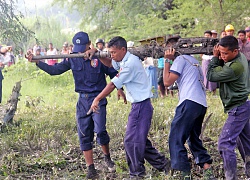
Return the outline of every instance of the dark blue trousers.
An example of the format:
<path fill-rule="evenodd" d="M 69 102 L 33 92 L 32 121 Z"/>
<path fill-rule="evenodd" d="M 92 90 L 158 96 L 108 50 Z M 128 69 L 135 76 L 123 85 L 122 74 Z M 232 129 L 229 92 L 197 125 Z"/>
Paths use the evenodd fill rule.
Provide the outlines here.
<path fill-rule="evenodd" d="M 91 113 L 90 115 L 86 115 L 91 106 L 93 101 L 97 94 L 80 94 L 79 99 L 76 106 L 76 112 L 77 126 L 79 139 L 80 143 L 80 147 L 82 151 L 86 151 L 92 149 L 93 143 L 94 133 L 98 134 L 97 135 L 97 143 L 101 145 L 105 145 L 109 143 L 110 139 L 108 134 L 106 130 L 106 108 L 107 102 L 106 98 L 102 99 L 99 103 L 100 110 L 99 108 L 98 112 L 100 113 Z"/>
<path fill-rule="evenodd" d="M 0 79 L 0 104 L 2 101 L 2 79 Z"/>
<path fill-rule="evenodd" d="M 244 159 L 247 177 L 250 178 L 250 120 L 249 122 L 250 116 L 250 101 L 247 101 L 246 103 L 240 106 L 236 107 L 232 109 L 228 112 L 228 117 L 222 129 L 222 131 L 220 135 L 218 144 L 218 148 L 223 159 L 225 176 L 227 180 L 236 180 L 237 178 L 237 162 L 235 150 L 238 142 L 238 147 L 240 150 L 241 156 L 246 159 Z"/>
<path fill-rule="evenodd" d="M 143 101 L 138 103 L 133 103 L 132 106 L 131 111 L 128 118 L 126 133 L 124 143 L 126 153 L 126 157 L 130 172 L 130 176 L 145 176 L 144 158 L 155 168 L 159 170 L 163 170 L 167 163 L 165 156 L 161 155 L 152 145 L 149 139 L 147 138 L 151 123 L 152 116 L 153 112 L 153 108 L 151 104 L 150 99 L 147 99 Z"/>
<path fill-rule="evenodd" d="M 169 140 L 170 157 L 171 161 L 171 167 L 176 170 L 185 171 L 190 171 L 191 169 L 190 164 L 188 160 L 187 151 L 184 145 L 187 140 L 190 149 L 194 157 L 196 162 L 199 166 L 203 167 L 204 163 L 208 163 L 211 164 L 212 162 L 210 155 L 208 155 L 207 150 L 203 146 L 202 142 L 199 138 L 201 132 L 202 124 L 207 108 L 195 102 L 189 100 L 185 100 L 176 108 L 176 112 L 173 120 L 171 126 Z"/>

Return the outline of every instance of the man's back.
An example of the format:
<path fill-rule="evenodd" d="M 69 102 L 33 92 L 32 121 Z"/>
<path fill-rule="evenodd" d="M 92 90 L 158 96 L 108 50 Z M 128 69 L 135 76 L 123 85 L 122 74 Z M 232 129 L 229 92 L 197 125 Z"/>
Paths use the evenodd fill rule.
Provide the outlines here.
<path fill-rule="evenodd" d="M 205 89 L 204 90 L 203 79 L 203 75 L 199 63 L 194 57 L 187 55 L 181 55 L 176 58 L 173 63 L 169 71 L 176 74 L 180 76 L 177 80 L 178 85 L 179 89 L 179 103 L 178 105 L 182 103 L 183 101 L 188 99 L 204 106 L 207 107 Z"/>

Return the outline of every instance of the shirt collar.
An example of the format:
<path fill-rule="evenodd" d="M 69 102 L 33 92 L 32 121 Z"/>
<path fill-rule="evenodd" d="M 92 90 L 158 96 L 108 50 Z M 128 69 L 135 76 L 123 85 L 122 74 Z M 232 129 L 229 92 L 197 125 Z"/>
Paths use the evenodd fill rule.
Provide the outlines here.
<path fill-rule="evenodd" d="M 129 56 L 130 56 L 131 53 L 127 51 L 125 55 L 122 60 L 122 62 L 126 62 L 127 61 Z"/>
<path fill-rule="evenodd" d="M 235 62 L 240 56 L 241 58 L 241 53 L 239 52 L 235 57 L 235 58 L 228 62 Z"/>

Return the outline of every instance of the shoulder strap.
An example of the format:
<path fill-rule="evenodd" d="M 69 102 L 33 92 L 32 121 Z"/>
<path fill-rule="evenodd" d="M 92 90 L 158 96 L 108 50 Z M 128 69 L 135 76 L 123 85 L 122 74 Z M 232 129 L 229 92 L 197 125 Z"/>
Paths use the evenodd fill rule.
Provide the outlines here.
<path fill-rule="evenodd" d="M 188 63 L 197 68 L 198 71 L 200 76 L 199 77 L 199 82 L 201 83 L 202 87 L 203 90 L 206 91 L 206 88 L 204 84 L 203 80 L 202 76 L 203 78 L 203 73 L 201 71 L 200 64 L 198 63 L 192 63 L 189 59 L 188 60 L 185 56 L 181 55 L 185 60 L 187 60 Z"/>

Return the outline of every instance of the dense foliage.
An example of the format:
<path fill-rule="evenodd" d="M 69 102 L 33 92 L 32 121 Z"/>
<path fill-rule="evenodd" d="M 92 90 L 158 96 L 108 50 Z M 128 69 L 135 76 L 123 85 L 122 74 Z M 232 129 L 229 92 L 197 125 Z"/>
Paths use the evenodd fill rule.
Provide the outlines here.
<path fill-rule="evenodd" d="M 63 43 L 63 42 L 67 41 L 67 42 L 71 43 L 71 39 L 73 35 L 74 34 L 66 34 L 61 32 L 62 27 L 60 23 L 53 17 L 50 18 L 46 17 L 42 17 L 38 16 L 40 17 L 31 17 L 23 19 L 22 18 L 22 23 L 28 28 L 32 30 L 35 33 L 34 38 L 27 41 L 25 45 L 27 48 L 31 48 L 36 44 L 43 47 L 47 47 L 48 48 L 49 43 L 53 43 L 53 46 L 58 49 L 61 50 Z"/>
<path fill-rule="evenodd" d="M 129 40 L 136 40 L 149 37 L 170 34 L 179 34 L 183 36 L 202 36 L 204 31 L 208 29 L 215 29 L 220 32 L 229 23 L 233 24 L 238 31 L 250 24 L 249 18 L 250 7 L 245 5 L 248 4 L 248 0 L 207 0 L 203 1 L 197 0 L 188 1 L 182 0 L 141 0 L 137 1 L 131 0 L 108 0 L 95 0 L 90 3 L 86 0 L 76 0 L 72 1 L 64 0 L 54 0 L 54 4 L 66 5 L 72 9 L 77 9 L 82 15 L 81 24 L 81 28 L 87 30 L 93 38 L 100 37 L 105 39 L 109 39 L 115 35 L 120 35 Z"/>
<path fill-rule="evenodd" d="M 18 11 L 16 6 L 15 5 L 16 1 L 12 0 L 7 0 L 9 1 L 4 0 L 0 0 L 0 42 L 9 45 L 15 45 L 19 48 L 23 46 L 23 43 L 28 41 L 30 37 L 34 35 L 32 31 L 28 29 L 21 23 L 21 19 L 23 18 L 23 15 Z"/>

